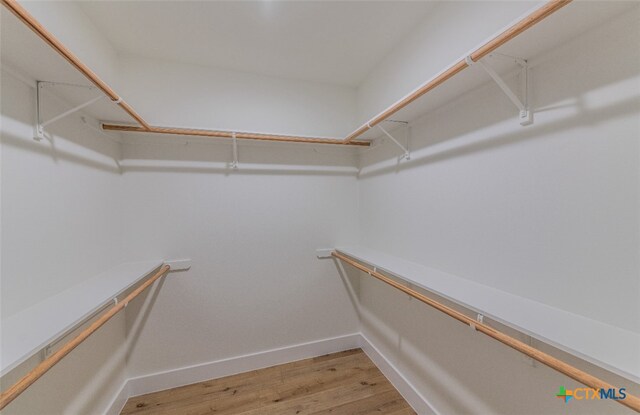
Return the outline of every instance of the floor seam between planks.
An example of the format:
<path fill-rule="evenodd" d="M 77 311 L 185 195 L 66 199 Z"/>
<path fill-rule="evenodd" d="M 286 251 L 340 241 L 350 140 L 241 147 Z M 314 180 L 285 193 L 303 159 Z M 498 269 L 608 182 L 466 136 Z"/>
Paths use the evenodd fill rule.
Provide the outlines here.
<path fill-rule="evenodd" d="M 403 398 L 360 348 L 345 351 L 211 380 L 130 398 L 121 412 L 122 415 L 186 415 L 193 414 L 279 415 L 284 414 L 307 415 L 336 414 L 340 415 L 377 414 L 402 415 L 415 413 Z"/>

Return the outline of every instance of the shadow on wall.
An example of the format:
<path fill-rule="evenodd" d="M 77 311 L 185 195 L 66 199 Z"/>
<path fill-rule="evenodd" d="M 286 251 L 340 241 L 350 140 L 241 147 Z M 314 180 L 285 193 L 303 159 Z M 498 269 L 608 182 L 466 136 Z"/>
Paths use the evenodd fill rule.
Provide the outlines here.
<path fill-rule="evenodd" d="M 360 279 L 359 273 L 351 267 L 345 267 L 339 259 L 335 258 L 331 258 L 337 269 L 344 286 L 348 294 L 350 301 L 357 316 L 359 323 L 362 321 L 360 301 L 359 297 Z"/>
<path fill-rule="evenodd" d="M 412 160 L 376 168 L 372 165 L 398 154 L 400 150 L 386 140 L 382 146 L 373 149 L 365 156 L 363 177 L 391 172 L 514 144 L 551 133 L 598 124 L 607 120 L 637 113 L 640 103 L 638 83 L 640 54 L 636 43 L 639 36 L 629 36 L 629 32 L 637 34 L 638 10 L 620 16 L 551 51 L 530 59 L 530 100 L 534 109 L 534 125 L 519 127 L 515 108 L 494 83 L 490 82 L 461 96 L 412 122 L 410 141 Z M 507 82 L 516 92 L 520 84 L 519 73 L 506 77 Z M 593 62 L 616 62 L 605 69 Z M 603 106 L 593 94 L 603 92 Z M 475 133 L 473 140 L 465 139 Z M 468 71 L 481 71 L 479 67 Z M 607 88 L 616 91 L 607 93 Z M 422 100 L 430 99 L 427 94 Z M 455 83 L 455 77 L 448 82 Z"/>
<path fill-rule="evenodd" d="M 80 121 L 80 116 L 75 114 L 56 122 L 46 129 L 46 138 L 38 142 L 34 138 L 36 102 L 35 97 L 35 87 L 27 84 L 2 70 L 0 80 L 2 84 L 2 144 L 49 157 L 56 163 L 62 160 L 99 170 L 120 174 L 120 169 L 118 163 L 120 152 L 120 144 L 110 140 L 92 130 Z M 62 104 L 43 93 L 43 104 L 47 109 L 47 115 L 42 115 L 43 119 L 48 119 L 65 109 L 69 106 Z"/>
<path fill-rule="evenodd" d="M 172 274 L 169 273 L 150 288 L 144 292 L 137 298 L 129 304 L 125 310 L 126 320 L 126 360 L 127 362 L 135 349 L 143 328 L 150 315 L 167 278 Z"/>
<path fill-rule="evenodd" d="M 108 400 L 118 392 L 114 387 L 119 388 L 124 380 L 124 314 L 115 317 L 49 371 L 2 411 L 3 415 L 20 414 L 53 414 L 64 413 L 85 414 L 94 413 L 97 408 L 104 408 L 109 404 Z M 1 383 L 4 390 L 41 362 L 41 356 L 37 354 L 3 377 Z M 61 347 L 70 337 L 58 344 L 57 348 Z"/>
<path fill-rule="evenodd" d="M 457 138 L 464 134 L 453 133 L 445 136 L 434 134 L 430 132 L 422 135 L 423 137 L 428 135 L 429 139 L 420 141 L 421 147 L 411 149 L 415 155 L 409 162 L 399 163 L 370 171 L 361 172 L 360 177 L 367 177 L 379 175 L 443 161 L 453 158 L 519 143 L 525 140 L 537 139 L 541 136 L 579 127 L 584 128 L 611 119 L 636 114 L 640 111 L 640 95 L 603 108 L 588 110 L 581 103 L 581 99 L 570 106 L 577 111 L 575 115 L 541 125 L 530 126 L 517 132 L 511 132 L 482 138 L 470 143 L 462 143 L 459 147 L 448 148 L 440 151 L 436 150 L 431 151 L 423 156 L 418 150 L 425 149 L 436 144 Z M 472 132 L 472 129 L 464 133 Z"/>
<path fill-rule="evenodd" d="M 199 173 L 250 174 L 270 173 L 307 175 L 311 174 L 352 175 L 356 173 L 356 149 L 337 146 L 305 144 L 277 143 L 263 143 L 255 141 L 238 140 L 238 169 L 231 168 L 234 159 L 232 141 L 227 139 L 194 137 L 190 138 L 156 135 L 139 134 L 135 137 L 127 137 L 124 145 L 124 160 L 122 164 L 124 171 L 145 171 Z"/>
<path fill-rule="evenodd" d="M 2 133 L 2 145 L 12 146 L 16 148 L 49 157 L 57 164 L 60 160 L 76 164 L 110 173 L 121 174 L 122 172 L 117 159 L 113 158 L 113 165 L 104 161 L 99 161 L 83 155 L 69 151 L 57 149 L 55 143 L 56 139 L 55 137 L 48 143 L 43 143 L 33 140 L 29 141 L 23 137 Z"/>
<path fill-rule="evenodd" d="M 248 169 L 241 166 L 237 169 L 234 169 L 230 166 L 212 166 L 208 167 L 204 166 L 200 167 L 196 166 L 164 166 L 160 165 L 150 166 L 134 166 L 128 165 L 122 168 L 124 173 L 129 172 L 190 173 L 208 174 L 217 173 L 224 174 L 225 176 L 250 175 L 254 175 L 258 174 L 265 175 L 276 175 L 281 176 L 285 175 L 304 176 L 315 176 L 319 175 L 326 176 L 353 176 L 357 174 L 356 168 L 342 171 L 337 170 L 335 171 L 323 169 L 320 165 L 315 171 L 313 168 L 307 169 L 303 167 L 288 169 L 284 169 L 276 165 L 271 167 L 267 166 L 256 168 L 252 167 Z"/>
<path fill-rule="evenodd" d="M 357 270 L 347 269 L 348 278 L 360 278 L 361 329 L 363 333 L 440 413 L 463 414 L 584 414 L 588 413 L 629 414 L 633 411 L 613 401 L 574 402 L 567 406 L 556 398 L 555 394 L 559 385 L 570 389 L 584 386 L 561 374 L 462 324 L 416 300 Z M 640 386 L 550 346 L 533 340 L 531 345 L 616 385 L 626 386 L 629 393 L 640 394 Z M 527 337 L 496 322 L 485 320 L 488 324 L 527 343 Z M 433 294 L 419 290 L 442 303 L 462 311 L 460 307 Z"/>

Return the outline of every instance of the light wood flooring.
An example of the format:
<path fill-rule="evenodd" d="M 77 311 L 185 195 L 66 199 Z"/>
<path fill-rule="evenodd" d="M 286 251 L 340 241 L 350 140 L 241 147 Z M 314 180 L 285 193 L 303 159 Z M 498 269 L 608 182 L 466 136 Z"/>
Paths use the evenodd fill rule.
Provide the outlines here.
<path fill-rule="evenodd" d="M 131 398 L 127 402 L 121 414 L 147 414 L 180 415 L 211 414 L 280 415 L 339 414 L 343 415 L 380 414 L 406 415 L 415 413 L 402 397 L 360 348 L 342 352 L 203 382 Z"/>

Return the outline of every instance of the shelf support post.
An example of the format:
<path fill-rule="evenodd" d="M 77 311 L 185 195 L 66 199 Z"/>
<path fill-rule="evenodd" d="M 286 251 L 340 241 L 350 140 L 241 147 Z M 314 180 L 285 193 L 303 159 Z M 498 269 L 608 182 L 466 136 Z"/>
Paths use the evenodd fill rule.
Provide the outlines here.
<path fill-rule="evenodd" d="M 515 62 L 521 67 L 523 77 L 524 91 L 524 99 L 522 100 L 517 96 L 495 70 L 489 65 L 482 60 L 475 61 L 468 55 L 465 60 L 468 65 L 471 66 L 477 63 L 496 83 L 505 94 L 517 108 L 519 112 L 519 121 L 522 126 L 533 124 L 533 113 L 530 108 L 528 102 L 528 96 L 529 70 L 528 63 L 525 59 L 519 58 L 514 58 Z"/>
<path fill-rule="evenodd" d="M 410 160 L 410 153 L 408 149 L 408 148 L 403 145 L 394 137 L 379 124 L 377 124 L 377 127 L 395 144 L 403 151 L 403 155 L 399 158 L 401 159 Z"/>
<path fill-rule="evenodd" d="M 238 167 L 238 150 L 236 133 L 232 131 L 232 137 L 233 143 L 232 141 L 233 151 L 233 160 L 231 164 L 232 169 L 237 169 Z"/>
<path fill-rule="evenodd" d="M 44 130 L 41 124 L 41 89 L 43 85 L 41 81 L 36 81 L 36 123 L 34 133 L 34 138 L 36 141 L 40 141 L 44 138 Z"/>

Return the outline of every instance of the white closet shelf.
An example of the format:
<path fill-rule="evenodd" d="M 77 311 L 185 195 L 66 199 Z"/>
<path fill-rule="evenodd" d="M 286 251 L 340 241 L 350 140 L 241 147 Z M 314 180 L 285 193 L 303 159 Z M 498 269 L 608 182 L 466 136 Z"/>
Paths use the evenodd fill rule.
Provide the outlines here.
<path fill-rule="evenodd" d="M 606 2 L 572 1 L 572 2 L 504 44 L 489 56 L 482 59 L 503 76 L 515 73 L 519 68 L 515 61 L 504 56 L 523 58 L 529 61 L 529 65 L 533 70 L 539 62 L 537 58 L 571 41 L 590 29 L 602 24 L 632 8 L 637 7 L 637 3 L 627 2 Z M 409 122 L 415 122 L 427 114 L 486 84 L 493 83 L 488 74 L 477 63 L 472 67 L 466 68 L 442 84 L 385 119 Z M 374 126 L 358 136 L 358 139 L 371 140 L 385 136 L 380 130 Z M 399 124 L 381 122 L 382 126 L 389 131 L 399 130 Z M 514 106 L 513 121 L 516 126 L 518 122 L 518 112 Z M 521 96 L 520 86 L 513 84 L 514 92 Z M 535 77 L 529 94 L 535 96 Z M 464 60 L 475 48 L 459 58 Z M 535 126 L 535 100 L 532 104 Z M 402 140 L 403 135 L 398 132 L 398 137 Z M 371 118 L 369 122 L 375 120 L 377 116 Z M 394 105 L 380 112 L 383 113 Z M 486 39 L 477 46 L 484 44 Z M 508 97 L 503 97 L 508 103 Z"/>
<path fill-rule="evenodd" d="M 406 282 L 431 292 L 484 316 L 587 361 L 637 383 L 640 382 L 640 334 L 544 304 L 409 261 L 361 246 L 335 248 L 339 252 Z"/>
<path fill-rule="evenodd" d="M 47 87 L 70 108 L 97 96 L 105 96 L 98 101 L 83 109 L 84 113 L 98 120 L 108 120 L 116 122 L 130 123 L 135 121 L 123 108 L 113 102 L 98 89 L 93 90 L 67 86 L 65 84 L 93 87 L 92 83 L 83 75 L 9 11 L 2 6 L 0 16 L 0 47 L 3 70 L 7 70 L 15 74 L 34 87 L 36 80 L 56 83 L 60 85 Z"/>
<path fill-rule="evenodd" d="M 343 139 L 333 139 L 244 132 L 235 132 L 238 139 L 296 142 L 320 144 L 368 146 L 370 142 L 357 140 L 371 140 L 384 134 L 376 126 L 383 120 L 415 121 L 429 112 L 490 81 L 488 74 L 480 68 L 468 68 L 463 55 L 459 60 L 377 115 Z M 508 73 L 519 67 L 514 60 L 503 56 L 531 59 L 556 48 L 586 31 L 637 5 L 632 2 L 592 2 L 574 1 L 545 17 L 533 26 L 498 47 L 490 55 L 504 55 L 498 58 L 485 57 L 478 60 L 489 63 L 498 75 Z M 74 67 L 10 13 L 2 13 L 1 51 L 3 64 L 7 63 L 27 78 L 64 83 L 90 85 L 89 81 Z M 150 126 L 125 102 L 118 105 L 108 99 L 103 99 L 84 109 L 90 116 L 105 122 L 105 129 L 126 132 L 232 138 L 234 132 L 226 131 Z M 87 101 L 87 92 L 79 89 L 68 88 L 58 93 L 73 106 Z M 456 67 L 455 74 L 445 80 L 446 84 L 424 90 L 425 86 Z M 531 15 L 552 5 L 551 1 L 546 5 L 535 9 L 520 21 L 527 21 Z M 419 91 L 428 92 L 428 97 L 407 99 Z M 497 39 L 493 36 L 479 44 L 480 49 Z M 466 55 L 473 56 L 479 49 L 474 48 Z M 115 92 L 104 83 L 104 88 L 116 96 Z M 518 121 L 518 111 L 514 109 L 514 120 Z M 14 4 L 15 0 L 6 0 L 5 4 Z M 131 121 L 137 121 L 141 126 L 131 125 Z M 392 125 L 386 125 L 385 129 L 393 131 Z M 76 58 L 78 65 L 86 66 Z M 497 32 L 508 33 L 509 29 Z M 535 105 L 531 109 L 535 114 Z"/>
<path fill-rule="evenodd" d="M 1 321 L 0 375 L 4 375 L 22 363 L 83 321 L 98 311 L 118 296 L 126 291 L 163 264 L 163 260 L 154 260 L 121 264 L 111 269 L 32 306 Z"/>
<path fill-rule="evenodd" d="M 43 81 L 43 85 L 50 89 L 55 88 L 55 95 L 63 100 L 68 110 L 88 103 L 81 111 L 102 123 L 102 130 L 106 131 L 133 132 L 151 134 L 180 135 L 261 141 L 336 145 L 344 147 L 361 146 L 368 147 L 371 143 L 364 141 L 345 142 L 339 138 L 290 135 L 286 134 L 192 128 L 166 127 L 149 125 L 142 116 L 106 83 L 31 15 L 15 0 L 3 0 L 4 7 L 0 15 L 0 59 L 4 68 L 35 87 L 37 81 Z M 92 99 L 100 96 L 104 97 L 92 103 Z M 93 88 L 77 88 L 71 85 Z M 7 10 L 15 11 L 15 16 Z M 38 32 L 42 40 L 34 31 Z"/>

